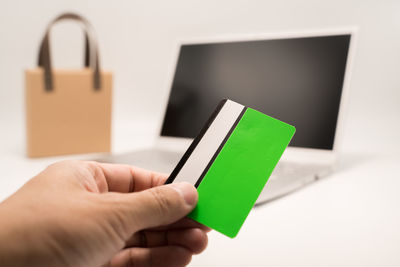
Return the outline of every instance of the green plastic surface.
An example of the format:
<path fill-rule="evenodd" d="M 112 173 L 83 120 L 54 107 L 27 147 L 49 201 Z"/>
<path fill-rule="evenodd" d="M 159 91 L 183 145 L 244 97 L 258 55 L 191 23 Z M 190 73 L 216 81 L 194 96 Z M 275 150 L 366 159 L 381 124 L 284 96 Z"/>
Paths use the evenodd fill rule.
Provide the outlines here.
<path fill-rule="evenodd" d="M 255 110 L 248 108 L 206 174 L 198 187 L 199 200 L 197 206 L 188 216 L 193 219 L 230 237 L 236 236 L 280 158 L 295 132 L 294 127 Z"/>

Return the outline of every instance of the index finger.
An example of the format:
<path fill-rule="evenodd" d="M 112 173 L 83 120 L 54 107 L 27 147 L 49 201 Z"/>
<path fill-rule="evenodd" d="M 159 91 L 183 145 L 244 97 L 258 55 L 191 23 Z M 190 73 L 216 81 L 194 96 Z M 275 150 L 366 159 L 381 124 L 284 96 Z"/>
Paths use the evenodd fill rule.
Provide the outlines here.
<path fill-rule="evenodd" d="M 100 167 L 104 175 L 104 177 L 108 186 L 108 191 L 113 192 L 122 192 L 120 193 L 136 192 L 148 189 L 157 186 L 164 184 L 169 175 L 147 170 L 141 168 L 128 165 L 119 164 L 101 163 L 97 163 L 98 167 Z"/>

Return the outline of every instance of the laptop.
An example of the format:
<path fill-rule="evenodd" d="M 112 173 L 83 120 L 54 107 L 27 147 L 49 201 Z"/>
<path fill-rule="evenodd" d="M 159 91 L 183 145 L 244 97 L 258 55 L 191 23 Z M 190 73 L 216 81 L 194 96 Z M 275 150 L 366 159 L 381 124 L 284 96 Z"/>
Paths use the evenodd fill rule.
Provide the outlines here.
<path fill-rule="evenodd" d="M 156 146 L 152 148 L 125 154 L 108 156 L 100 161 L 130 164 L 165 173 L 170 173 L 176 165 L 220 100 L 226 98 L 250 107 L 295 126 L 297 130 L 295 135 L 267 183 L 256 204 L 264 203 L 283 196 L 301 188 L 333 172 L 337 161 L 338 149 L 342 128 L 351 57 L 353 46 L 355 29 L 349 30 L 301 34 L 284 34 L 277 36 L 225 38 L 179 42 L 170 86 L 170 90 Z"/>

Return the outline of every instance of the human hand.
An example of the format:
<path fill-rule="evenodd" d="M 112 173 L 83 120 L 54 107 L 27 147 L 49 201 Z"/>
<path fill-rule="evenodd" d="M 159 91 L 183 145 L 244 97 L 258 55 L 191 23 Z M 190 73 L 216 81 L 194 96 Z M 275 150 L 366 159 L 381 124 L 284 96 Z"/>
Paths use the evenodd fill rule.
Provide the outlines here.
<path fill-rule="evenodd" d="M 183 266 L 189 263 L 193 254 L 197 254 L 204 250 L 207 244 L 207 233 L 209 229 L 187 218 L 182 218 L 194 208 L 197 202 L 197 191 L 192 185 L 185 183 L 165 185 L 166 176 L 130 166 L 78 161 L 64 161 L 52 165 L 28 182 L 13 195 L 0 204 L 0 266 L 111 266 Z"/>

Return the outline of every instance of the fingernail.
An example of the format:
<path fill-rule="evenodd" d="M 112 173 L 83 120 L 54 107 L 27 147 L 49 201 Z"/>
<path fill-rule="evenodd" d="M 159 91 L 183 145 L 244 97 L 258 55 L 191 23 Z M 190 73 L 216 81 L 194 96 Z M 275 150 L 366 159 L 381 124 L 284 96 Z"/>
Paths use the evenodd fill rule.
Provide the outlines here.
<path fill-rule="evenodd" d="M 174 183 L 170 186 L 180 193 L 183 197 L 186 203 L 191 206 L 196 204 L 198 196 L 197 195 L 197 191 L 194 187 L 194 186 L 189 183 L 185 182 L 182 182 L 178 183 Z"/>

